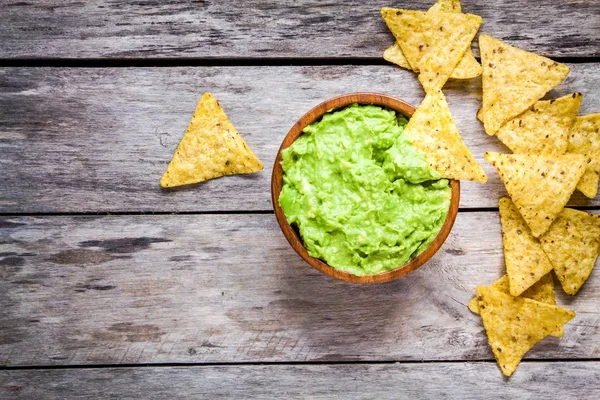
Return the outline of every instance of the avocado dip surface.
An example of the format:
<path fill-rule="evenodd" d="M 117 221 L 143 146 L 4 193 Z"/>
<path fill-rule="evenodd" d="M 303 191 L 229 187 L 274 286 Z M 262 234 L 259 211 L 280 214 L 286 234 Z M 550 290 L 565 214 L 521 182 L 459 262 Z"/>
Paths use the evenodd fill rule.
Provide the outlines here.
<path fill-rule="evenodd" d="M 324 261 L 332 267 L 357 275 L 376 274 L 402 266 L 425 250 L 434 239 L 443 225 L 449 210 L 451 191 L 448 180 L 440 178 L 440 174 L 429 167 L 423 155 L 412 146 L 403 131 L 407 121 L 393 111 L 376 106 L 354 104 L 341 110 L 325 114 L 321 120 L 309 125 L 290 147 L 282 151 L 283 187 L 278 201 L 290 225 L 297 227 L 309 254 Z"/>

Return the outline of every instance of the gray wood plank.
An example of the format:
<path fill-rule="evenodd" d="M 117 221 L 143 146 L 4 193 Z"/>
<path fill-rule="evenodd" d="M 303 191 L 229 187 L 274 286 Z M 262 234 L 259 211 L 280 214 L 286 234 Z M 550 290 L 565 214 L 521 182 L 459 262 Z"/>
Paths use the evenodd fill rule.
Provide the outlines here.
<path fill-rule="evenodd" d="M 338 398 L 353 399 L 393 398 L 398 399 L 533 399 L 545 398 L 594 399 L 600 395 L 600 362 L 524 362 L 510 379 L 503 378 L 497 367 L 491 361 L 478 363 L 384 364 L 299 365 L 167 367 L 37 370 L 0 370 L 0 395 L 6 400 L 41 398 L 50 400 L 114 398 L 123 399 L 136 399 L 209 398 L 213 399 L 250 398 L 324 399 Z"/>
<path fill-rule="evenodd" d="M 427 9 L 435 0 L 381 2 L 354 0 L 342 2 L 314 0 L 246 0 L 241 8 L 238 2 L 231 0 L 209 1 L 177 1 L 173 0 L 134 2 L 115 0 L 84 2 L 73 0 L 36 0 L 26 2 L 14 1 L 4 2 L 1 13 L 4 28 L 0 31 L 0 58 L 173 58 L 184 57 L 217 58 L 258 58 L 381 57 L 383 50 L 394 42 L 378 11 L 384 6 L 418 9 Z M 533 3 L 520 0 L 487 1 L 483 0 L 462 0 L 464 11 L 483 16 L 484 23 L 480 31 L 508 40 L 518 46 L 551 56 L 600 57 L 600 3 L 593 0 L 570 1 L 554 0 Z"/>
<path fill-rule="evenodd" d="M 73 69 L 51 68 L 0 68 L 0 213 L 75 212 L 150 212 L 270 210 L 270 173 L 276 152 L 284 136 L 296 120 L 313 106 L 333 96 L 356 91 L 377 91 L 397 96 L 413 104 L 419 104 L 425 94 L 413 73 L 390 66 L 330 66 L 274 67 L 222 67 Z M 204 91 L 210 91 L 216 96 L 251 147 L 265 163 L 266 169 L 258 174 L 222 178 L 181 190 L 164 191 L 159 188 L 158 181 L 187 125 L 198 100 Z M 445 91 L 457 124 L 467 143 L 490 177 L 486 185 L 463 182 L 460 207 L 496 207 L 498 197 L 505 192 L 495 170 L 482 159 L 486 150 L 507 151 L 496 138 L 486 135 L 475 115 L 481 101 L 480 79 L 448 83 Z M 568 78 L 552 95 L 557 96 L 577 90 L 585 93 L 581 113 L 600 112 L 600 63 L 570 64 L 572 71 Z M 571 204 L 598 205 L 598 200 L 589 201 L 577 192 Z"/>
<path fill-rule="evenodd" d="M 193 215 L 62 217 L 0 217 L 0 365 L 8 366 L 200 362 L 358 361 L 493 360 L 479 317 L 470 313 L 466 306 L 478 285 L 492 282 L 504 273 L 499 218 L 494 212 L 460 213 L 447 242 L 430 262 L 407 277 L 388 284 L 365 286 L 348 284 L 320 274 L 296 255 L 283 237 L 273 215 Z M 577 296 L 569 298 L 557 287 L 558 303 L 575 310 L 578 316 L 566 326 L 564 338 L 547 338 L 526 355 L 530 359 L 588 359 L 600 356 L 600 272 L 597 268 Z"/>

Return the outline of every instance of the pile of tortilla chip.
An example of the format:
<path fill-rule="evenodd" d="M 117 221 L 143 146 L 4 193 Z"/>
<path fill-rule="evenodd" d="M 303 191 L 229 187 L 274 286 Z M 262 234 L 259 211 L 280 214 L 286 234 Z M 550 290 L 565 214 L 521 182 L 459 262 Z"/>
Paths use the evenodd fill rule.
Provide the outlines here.
<path fill-rule="evenodd" d="M 474 298 L 468 306 L 471 311 L 480 314 L 494 355 L 503 373 L 510 377 L 528 349 L 548 335 L 560 337 L 564 334 L 563 326 L 576 315 L 573 311 L 556 306 L 552 270 L 568 295 L 575 295 L 591 274 L 600 250 L 600 216 L 565 207 L 576 188 L 590 198 L 596 197 L 600 167 L 600 114 L 577 117 L 582 98 L 581 93 L 573 93 L 553 100 L 541 100 L 543 96 L 564 80 L 569 71 L 567 66 L 538 55 L 516 48 L 482 33 L 479 38 L 482 66 L 483 104 L 477 115 L 489 135 L 496 135 L 514 154 L 486 153 L 484 158 L 496 168 L 509 196 L 500 199 L 499 205 L 506 275 L 491 285 L 478 287 Z"/>
<path fill-rule="evenodd" d="M 600 252 L 600 216 L 569 208 L 562 209 L 552 223 L 550 227 L 543 235 L 536 238 L 515 203 L 509 197 L 502 197 L 499 203 L 501 228 L 504 251 L 504 255 L 509 292 L 513 296 L 520 296 L 536 284 L 546 275 L 554 271 L 565 293 L 575 295 L 583 285 L 590 275 Z"/>
<path fill-rule="evenodd" d="M 600 217 L 565 207 L 576 188 L 590 198 L 597 194 L 600 160 L 600 114 L 577 117 L 583 95 L 575 92 L 553 100 L 539 100 L 549 91 L 561 82 L 570 71 L 567 66 L 530 52 L 519 49 L 482 34 L 479 39 L 483 69 L 483 104 L 478 114 L 488 134 L 494 134 L 515 154 L 486 153 L 484 158 L 496 168 L 510 198 L 500 199 L 500 211 L 506 263 L 511 295 L 517 296 L 553 269 L 567 294 L 574 295 L 581 287 L 591 272 L 600 250 Z"/>
<path fill-rule="evenodd" d="M 430 166 L 446 178 L 471 180 L 485 183 L 488 177 L 462 141 L 441 90 L 448 79 L 467 79 L 482 75 L 483 105 L 477 115 L 488 134 L 497 136 L 514 154 L 486 153 L 485 158 L 497 169 L 510 197 L 501 198 L 499 206 L 506 268 L 506 275 L 488 287 L 479 286 L 468 308 L 481 316 L 494 355 L 503 373 L 510 377 L 528 350 L 548 335 L 559 337 L 564 335 L 564 325 L 575 316 L 575 312 L 556 306 L 553 270 L 567 294 L 575 294 L 590 274 L 600 250 L 600 217 L 565 207 L 576 187 L 590 198 L 596 195 L 600 165 L 600 146 L 597 116 L 577 117 L 582 98 L 579 92 L 551 100 L 541 100 L 544 95 L 564 80 L 569 71 L 568 66 L 508 45 L 483 33 L 479 38 L 482 66 L 478 64 L 470 50 L 470 44 L 481 23 L 481 17 L 462 13 L 459 0 L 440 0 L 427 11 L 404 10 L 384 8 L 380 12 L 397 42 L 383 53 L 385 59 L 416 73 L 427 95 L 409 121 L 406 131 L 413 145 L 424 154 Z"/>
<path fill-rule="evenodd" d="M 470 50 L 471 43 L 482 22 L 482 18 L 476 15 L 462 13 L 460 2 L 456 0 L 440 0 L 427 11 L 410 10 L 387 8 L 381 8 L 381 14 L 388 27 L 396 39 L 396 43 L 384 52 L 384 59 L 394 63 L 404 68 L 412 70 L 419 74 L 418 78 L 427 93 L 440 91 L 449 78 L 466 79 L 477 77 L 482 73 L 482 69 Z"/>
<path fill-rule="evenodd" d="M 564 335 L 563 326 L 576 315 L 573 311 L 556 306 L 554 287 L 553 269 L 565 292 L 572 295 L 576 293 L 591 273 L 600 250 L 600 216 L 564 207 L 545 234 L 536 238 L 511 199 L 503 196 L 499 203 L 501 227 L 506 271 L 506 275 L 487 287 L 477 287 L 477 295 L 467 306 L 472 312 L 480 314 L 494 355 L 503 373 L 508 376 L 513 373 L 524 355 L 536 343 L 549 335 L 560 337 Z"/>
<path fill-rule="evenodd" d="M 387 8 L 381 9 L 381 13 L 387 25 L 396 38 L 396 43 L 384 52 L 384 59 L 419 73 L 418 78 L 425 90 L 426 96 L 409 121 L 405 130 L 412 143 L 424 156 L 430 167 L 440 173 L 443 178 L 459 180 L 469 180 L 483 183 L 487 182 L 487 176 L 482 168 L 465 145 L 452 117 L 444 95 L 441 90 L 448 78 L 463 79 L 474 78 L 481 74 L 482 69 L 470 50 L 471 43 L 482 22 L 481 17 L 469 14 L 462 14 L 459 0 L 440 0 L 427 11 L 406 10 Z"/>

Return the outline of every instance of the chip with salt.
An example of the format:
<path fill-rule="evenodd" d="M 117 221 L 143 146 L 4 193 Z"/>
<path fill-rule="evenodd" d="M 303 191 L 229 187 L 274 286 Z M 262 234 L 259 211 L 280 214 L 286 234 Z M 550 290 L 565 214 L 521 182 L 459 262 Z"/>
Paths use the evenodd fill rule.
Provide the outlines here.
<path fill-rule="evenodd" d="M 470 14 L 452 13 L 437 11 L 419 11 L 382 8 L 381 14 L 390 30 L 394 35 L 401 49 L 409 64 L 419 75 L 419 80 L 427 93 L 441 89 L 469 47 L 482 21 L 481 17 Z"/>
<path fill-rule="evenodd" d="M 562 328 L 566 323 L 575 317 L 575 313 L 571 310 L 521 297 L 514 297 L 493 288 L 481 286 L 476 289 L 482 321 L 487 334 L 489 344 L 503 374 L 508 377 L 514 372 L 524 355 L 538 342 Z"/>
<path fill-rule="evenodd" d="M 587 164 L 585 156 L 578 154 L 566 154 L 559 156 L 550 156 L 523 154 L 503 154 L 487 152 L 484 158 L 496 168 L 504 184 L 509 195 L 531 230 L 533 236 L 538 237 L 543 234 L 565 206 L 584 172 Z"/>
<path fill-rule="evenodd" d="M 509 280 L 510 294 L 514 296 L 518 296 L 533 285 L 552 270 L 552 265 L 543 250 L 538 239 L 533 236 L 530 230 L 517 208 L 509 198 L 504 197 L 499 200 L 500 217 L 506 269 Z"/>
<path fill-rule="evenodd" d="M 547 304 L 556 305 L 553 277 L 551 273 L 548 273 L 532 286 L 520 295 L 522 297 L 527 298 Z M 510 294 L 509 289 L 509 283 L 508 276 L 505 275 L 493 283 L 488 287 L 498 290 L 503 293 Z M 469 302 L 468 306 L 469 310 L 475 314 L 479 314 L 479 303 L 476 296 Z M 552 333 L 551 336 L 560 337 L 564 336 L 564 330 L 561 326 L 557 331 Z"/>
<path fill-rule="evenodd" d="M 457 79 L 470 79 L 481 75 L 482 70 L 481 66 L 474 57 L 470 47 L 465 53 L 450 76 L 450 78 Z M 385 60 L 396 64 L 403 68 L 412 70 L 412 68 L 406 59 L 402 51 L 397 43 L 395 43 L 383 52 L 383 57 Z M 446 12 L 461 13 L 461 6 L 459 0 L 439 0 L 427 11 L 439 11 Z"/>
<path fill-rule="evenodd" d="M 577 115 L 581 102 L 581 93 L 573 93 L 554 100 L 548 100 L 538 101 L 529 109 L 503 125 L 495 135 L 501 141 L 515 153 L 531 154 L 560 155 L 566 153 L 568 144 L 568 135 Z"/>
<path fill-rule="evenodd" d="M 191 184 L 226 175 L 254 173 L 263 169 L 263 163 L 254 155 L 228 118 L 214 97 L 209 93 L 205 93 L 198 104 L 191 121 L 168 166 L 167 170 L 160 180 L 160 185 L 165 188 Z"/>
<path fill-rule="evenodd" d="M 575 295 L 585 282 L 594 268 L 600 249 L 600 216 L 572 209 L 565 208 L 558 216 L 545 234 L 540 237 L 541 245 L 554 267 L 555 272 L 565 292 L 570 295 Z"/>
<path fill-rule="evenodd" d="M 484 124 L 485 130 L 489 135 L 494 135 L 506 121 L 510 120 L 525 111 L 563 80 L 569 72 L 569 68 L 564 64 L 555 62 L 545 57 L 511 46 L 485 34 L 480 34 L 479 41 L 483 71 L 482 77 L 483 99 L 483 104 L 478 116 Z"/>
<path fill-rule="evenodd" d="M 445 178 L 459 180 L 463 179 L 485 183 L 488 177 L 465 145 L 453 120 L 444 96 L 441 90 L 427 95 L 407 124 L 405 131 L 413 145 L 422 153 L 430 166 Z"/>
<path fill-rule="evenodd" d="M 597 113 L 576 118 L 569 134 L 568 152 L 579 153 L 587 157 L 588 163 L 586 171 L 576 188 L 589 198 L 593 198 L 597 195 L 600 170 L 600 113 Z"/>

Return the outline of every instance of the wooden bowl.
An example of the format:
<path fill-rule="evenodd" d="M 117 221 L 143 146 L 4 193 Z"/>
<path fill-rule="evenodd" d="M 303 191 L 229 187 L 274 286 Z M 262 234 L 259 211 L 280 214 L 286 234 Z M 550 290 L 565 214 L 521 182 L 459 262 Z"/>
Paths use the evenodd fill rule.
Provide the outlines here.
<path fill-rule="evenodd" d="M 276 217 L 284 235 L 294 250 L 309 264 L 320 271 L 328 275 L 341 280 L 354 283 L 369 284 L 386 282 L 400 278 L 420 267 L 432 257 L 439 249 L 446 239 L 453 226 L 458 210 L 460 194 L 460 182 L 455 180 L 450 180 L 451 192 L 451 200 L 448 215 L 441 229 L 435 239 L 426 250 L 406 264 L 392 270 L 372 275 L 359 276 L 333 268 L 323 261 L 310 256 L 305 248 L 298 232 L 289 225 L 283 211 L 279 205 L 278 200 L 283 184 L 282 180 L 283 174 L 281 163 L 281 151 L 291 145 L 301 134 L 305 127 L 318 120 L 326 113 L 355 103 L 376 105 L 393 110 L 403 115 L 408 119 L 415 112 L 415 107 L 401 100 L 386 95 L 373 93 L 352 93 L 330 99 L 314 107 L 295 123 L 284 139 L 280 147 L 273 167 L 271 187 L 272 201 Z"/>

